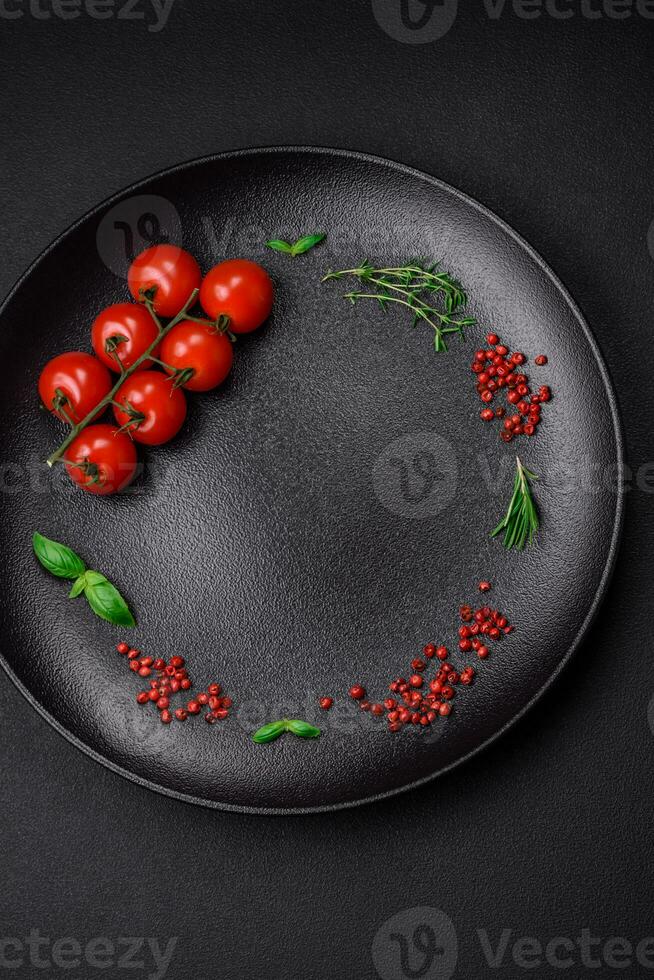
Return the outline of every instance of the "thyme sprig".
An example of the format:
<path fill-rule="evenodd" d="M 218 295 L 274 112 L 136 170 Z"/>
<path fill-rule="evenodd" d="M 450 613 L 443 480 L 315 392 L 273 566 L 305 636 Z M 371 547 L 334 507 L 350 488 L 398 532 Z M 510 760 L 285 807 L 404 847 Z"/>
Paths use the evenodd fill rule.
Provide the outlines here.
<path fill-rule="evenodd" d="M 503 541 L 505 547 L 523 549 L 527 543 L 531 544 L 539 528 L 539 518 L 530 487 L 530 481 L 538 479 L 536 475 L 525 468 L 517 457 L 517 466 L 512 497 L 505 515 L 498 525 L 491 533 L 492 538 L 501 533 L 505 534 Z"/>
<path fill-rule="evenodd" d="M 375 300 L 385 313 L 391 303 L 405 307 L 413 314 L 413 327 L 423 321 L 434 330 L 434 348 L 437 353 L 447 351 L 446 336 L 456 334 L 465 339 L 464 328 L 476 324 L 476 318 L 469 316 L 456 317 L 457 311 L 463 312 L 468 300 L 466 293 L 460 282 L 439 267 L 437 263 L 428 265 L 418 259 L 403 266 L 378 268 L 366 260 L 357 268 L 329 272 L 323 277 L 322 282 L 355 276 L 364 286 L 374 287 L 376 291 L 356 290 L 346 293 L 344 298 L 354 304 L 363 299 Z M 442 308 L 433 304 L 437 298 L 441 301 Z"/>

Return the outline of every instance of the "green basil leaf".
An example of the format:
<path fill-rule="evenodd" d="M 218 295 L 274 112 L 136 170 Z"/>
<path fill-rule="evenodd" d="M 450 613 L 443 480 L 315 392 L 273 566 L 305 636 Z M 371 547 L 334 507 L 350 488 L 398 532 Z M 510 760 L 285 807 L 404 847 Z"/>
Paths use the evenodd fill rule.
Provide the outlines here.
<path fill-rule="evenodd" d="M 303 254 L 311 249 L 324 240 L 326 236 L 324 233 L 302 236 L 293 246 L 292 244 L 290 251 L 293 256 Z"/>
<path fill-rule="evenodd" d="M 108 581 L 106 577 L 95 571 L 86 572 L 84 592 L 91 608 L 96 615 L 112 624 L 127 627 L 135 627 L 135 620 L 126 602 L 114 585 Z"/>
<path fill-rule="evenodd" d="M 66 546 L 58 542 L 49 539 L 36 532 L 33 536 L 33 546 L 35 554 L 42 566 L 54 576 L 69 579 L 76 579 L 85 572 L 84 562 L 76 553 Z"/>
<path fill-rule="evenodd" d="M 303 738 L 315 738 L 321 735 L 321 730 L 305 721 L 299 720 L 286 720 L 286 730 L 291 732 L 297 736 Z"/>
<path fill-rule="evenodd" d="M 286 721 L 277 721 L 264 725 L 251 735 L 253 741 L 258 744 L 265 744 L 274 741 L 286 731 Z"/>
<path fill-rule="evenodd" d="M 267 247 L 271 248 L 273 250 L 289 254 L 292 254 L 292 247 L 289 243 L 282 240 L 270 240 L 266 242 Z"/>
<path fill-rule="evenodd" d="M 74 583 L 69 594 L 69 598 L 73 599 L 79 596 L 83 592 L 87 582 L 86 575 L 82 574 Z"/>

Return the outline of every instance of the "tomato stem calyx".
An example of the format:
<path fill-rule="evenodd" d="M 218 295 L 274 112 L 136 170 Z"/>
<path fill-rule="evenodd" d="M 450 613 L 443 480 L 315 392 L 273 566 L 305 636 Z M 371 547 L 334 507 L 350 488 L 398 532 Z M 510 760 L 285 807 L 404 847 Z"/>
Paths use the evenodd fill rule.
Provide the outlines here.
<path fill-rule="evenodd" d="M 55 396 L 52 400 L 52 407 L 55 413 L 72 427 L 74 427 L 75 423 L 68 412 L 67 408 L 71 405 L 70 401 L 63 391 L 59 388 L 55 388 Z"/>
<path fill-rule="evenodd" d="M 126 399 L 122 404 L 112 400 L 112 404 L 118 408 L 122 412 L 128 416 L 128 421 L 118 428 L 118 432 L 124 432 L 131 433 L 132 429 L 136 429 L 146 420 L 146 416 L 138 410 Z"/>
<path fill-rule="evenodd" d="M 216 320 L 212 321 L 202 318 L 189 315 L 185 316 L 186 321 L 199 324 L 205 326 L 216 333 L 225 334 L 232 343 L 236 342 L 237 337 L 229 328 L 232 319 L 226 314 L 220 314 Z"/>
<path fill-rule="evenodd" d="M 98 465 L 85 458 L 83 461 L 79 462 L 64 460 L 69 467 L 80 469 L 89 480 L 90 484 L 102 485 L 105 481 L 101 479 L 101 473 Z"/>

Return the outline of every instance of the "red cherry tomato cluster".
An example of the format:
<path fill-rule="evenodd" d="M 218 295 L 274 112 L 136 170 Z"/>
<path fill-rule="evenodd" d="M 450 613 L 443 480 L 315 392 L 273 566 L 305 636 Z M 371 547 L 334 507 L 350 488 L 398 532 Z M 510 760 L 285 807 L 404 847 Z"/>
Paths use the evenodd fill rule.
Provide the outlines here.
<path fill-rule="evenodd" d="M 476 677 L 476 669 L 469 665 L 458 670 L 448 662 L 450 654 L 447 647 L 429 643 L 423 647 L 422 656 L 412 660 L 406 677 L 398 677 L 389 684 L 391 696 L 380 702 L 374 702 L 368 699 L 366 690 L 360 683 L 350 687 L 349 694 L 362 710 L 380 718 L 385 715 L 390 732 L 399 732 L 405 724 L 429 727 L 440 717 L 451 715 L 457 685 L 470 686 Z M 460 613 L 463 624 L 459 630 L 459 648 L 462 653 L 474 651 L 479 659 L 484 660 L 489 656 L 488 641 L 499 641 L 502 636 L 510 634 L 515 629 L 499 611 L 486 606 L 475 610 L 470 606 L 461 606 Z M 425 675 L 433 658 L 439 662 L 438 669 L 431 680 Z"/>
<path fill-rule="evenodd" d="M 224 695 L 220 684 L 214 682 L 208 685 L 207 689 L 194 696 L 189 695 L 193 683 L 188 674 L 184 657 L 177 655 L 172 657 L 167 661 L 162 658 L 144 657 L 138 649 L 131 648 L 126 642 L 120 642 L 116 648 L 118 653 L 127 657 L 130 669 L 140 677 L 149 680 L 149 687 L 138 692 L 135 699 L 139 705 L 154 704 L 159 712 L 159 719 L 164 724 L 169 724 L 174 718 L 178 721 L 186 721 L 189 716 L 199 715 L 203 708 L 207 709 L 204 716 L 207 723 L 211 724 L 228 718 L 233 702 L 231 698 Z M 173 697 L 179 693 L 182 698 L 190 698 L 184 706 L 173 707 Z"/>
<path fill-rule="evenodd" d="M 248 333 L 260 326 L 271 313 L 274 287 L 264 268 L 246 259 L 232 259 L 215 266 L 203 277 L 195 257 L 175 245 L 155 245 L 138 255 L 128 270 L 128 288 L 135 302 L 113 304 L 100 312 L 91 327 L 91 342 L 96 356 L 78 350 L 62 354 L 47 363 L 38 379 L 39 394 L 44 406 L 73 429 L 74 438 L 69 438 L 62 458 L 73 481 L 91 493 L 105 495 L 119 491 L 128 485 L 136 474 L 138 463 L 134 442 L 150 445 L 165 444 L 177 434 L 186 418 L 186 399 L 182 389 L 200 392 L 211 390 L 225 381 L 233 365 L 233 335 Z M 166 329 L 158 318 L 177 318 L 196 289 L 207 320 L 190 313 Z M 111 406 L 117 425 L 92 423 Z"/>

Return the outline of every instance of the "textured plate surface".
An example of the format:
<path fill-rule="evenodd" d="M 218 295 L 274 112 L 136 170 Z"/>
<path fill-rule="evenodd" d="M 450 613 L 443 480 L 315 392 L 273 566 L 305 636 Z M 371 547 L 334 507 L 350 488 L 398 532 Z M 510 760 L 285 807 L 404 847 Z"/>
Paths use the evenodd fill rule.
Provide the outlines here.
<path fill-rule="evenodd" d="M 363 155 L 335 151 L 285 149 L 227 154 L 180 167 L 130 189 L 84 218 L 49 249 L 18 284 L 0 312 L 0 351 L 11 370 L 1 387 L 4 591 L 2 606 L 2 662 L 30 700 L 57 728 L 100 761 L 156 789 L 209 805 L 280 812 L 351 805 L 412 786 L 447 769 L 489 741 L 523 712 L 557 673 L 586 630 L 607 582 L 619 536 L 621 443 L 613 393 L 594 341 L 569 296 L 535 253 L 496 217 L 452 188 L 407 168 Z M 62 472 L 50 473 L 42 462 L 59 440 L 57 422 L 37 408 L 36 383 L 43 362 L 65 349 L 88 348 L 89 325 L 100 307 L 128 298 L 124 278 L 129 250 L 151 235 L 182 241 L 206 268 L 223 258 L 241 254 L 263 262 L 277 284 L 275 311 L 267 327 L 239 343 L 233 376 L 219 392 L 189 398 L 189 419 L 181 436 L 167 447 L 142 452 L 145 474 L 130 493 L 99 500 L 73 490 Z M 92 616 L 83 601 L 68 602 L 65 585 L 35 567 L 30 541 L 34 529 L 68 544 L 118 584 L 138 614 L 138 627 L 128 639 L 151 655 L 185 654 L 198 686 L 218 678 L 239 707 L 228 723 L 208 726 L 202 721 L 166 727 L 133 700 L 140 685 L 112 649 L 120 633 Z M 347 702 L 348 686 L 361 681 L 376 700 L 429 639 L 455 647 L 459 604 L 478 600 L 477 582 L 493 581 L 492 599 L 518 627 L 479 667 L 476 685 L 457 695 L 455 712 L 430 732 L 407 730 L 395 736 Z M 343 302 L 346 283 L 319 284 L 324 270 L 355 266 L 366 258 L 395 265 L 417 255 L 438 260 L 465 283 L 480 325 L 446 354 L 434 355 L 427 328 L 412 330 L 404 314 Z M 494 427 L 482 423 L 469 364 L 481 338 L 492 327 L 515 350 L 550 356 L 547 368 L 529 367 L 532 381 L 551 384 L 554 394 L 536 438 L 505 446 Z M 523 554 L 507 553 L 487 536 L 508 502 L 516 445 L 524 461 L 542 477 L 537 493 L 544 524 L 536 547 Z M 246 733 L 282 713 L 319 721 L 325 735 L 312 743 L 287 736 L 270 746 L 254 746 Z M 293 238 L 315 229 L 328 232 L 327 242 L 300 259 L 274 253 L 262 246 L 267 237 Z M 317 695 L 338 699 L 331 713 L 316 712 Z"/>

